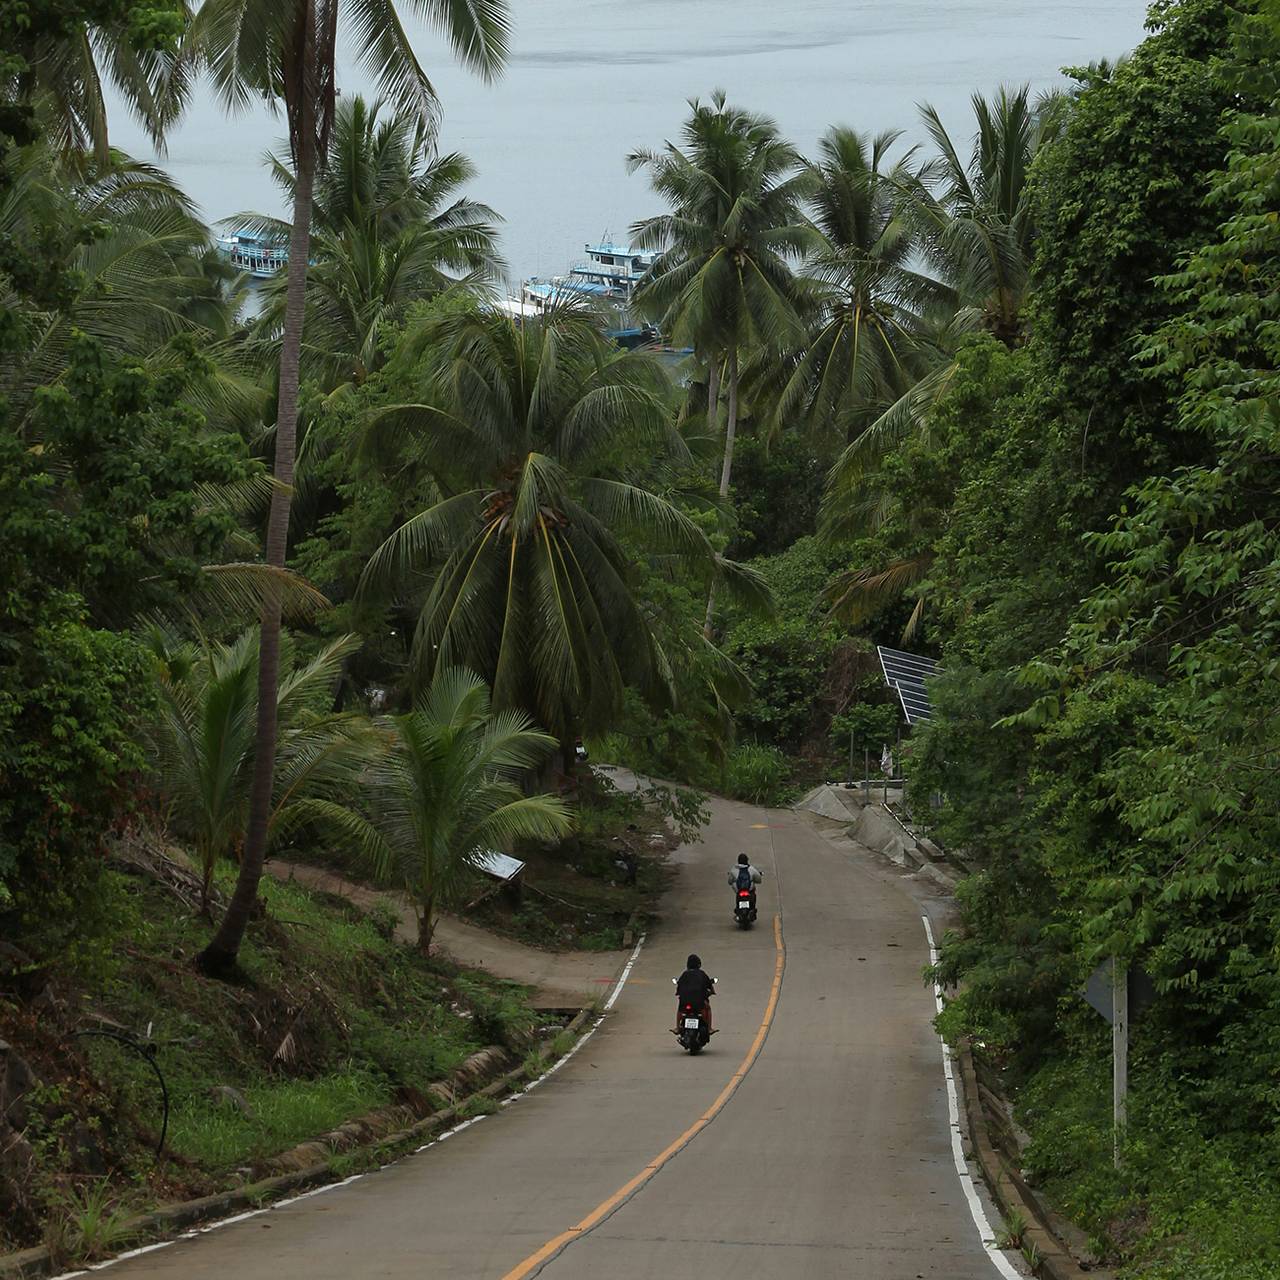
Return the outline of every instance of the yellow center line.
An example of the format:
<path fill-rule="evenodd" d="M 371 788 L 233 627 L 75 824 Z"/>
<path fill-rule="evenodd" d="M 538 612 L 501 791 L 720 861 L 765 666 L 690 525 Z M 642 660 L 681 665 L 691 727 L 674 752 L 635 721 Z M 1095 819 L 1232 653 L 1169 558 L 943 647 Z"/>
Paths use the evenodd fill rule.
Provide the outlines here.
<path fill-rule="evenodd" d="M 774 915 L 775 971 L 769 998 L 763 1017 L 751 1046 L 739 1067 L 721 1092 L 701 1116 L 639 1172 L 576 1224 L 552 1239 L 505 1274 L 501 1280 L 525 1280 L 575 1240 L 598 1225 L 678 1154 L 718 1115 L 749 1071 L 760 1053 L 774 1017 L 780 994 L 785 964 L 785 955 L 780 916 Z"/>

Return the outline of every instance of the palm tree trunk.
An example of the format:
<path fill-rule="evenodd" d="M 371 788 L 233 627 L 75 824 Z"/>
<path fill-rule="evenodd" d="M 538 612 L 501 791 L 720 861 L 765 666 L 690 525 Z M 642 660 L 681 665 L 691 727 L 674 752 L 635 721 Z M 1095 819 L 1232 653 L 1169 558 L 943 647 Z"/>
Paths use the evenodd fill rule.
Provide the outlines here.
<path fill-rule="evenodd" d="M 727 498 L 730 486 L 736 434 L 738 397 L 738 359 L 736 349 L 730 351 L 728 367 L 729 393 L 725 443 L 719 493 L 722 499 Z M 703 631 L 705 639 L 710 640 L 712 636 L 712 623 L 716 593 L 716 584 L 713 579 L 709 591 Z"/>
<path fill-rule="evenodd" d="M 715 354 L 709 363 L 708 376 L 707 421 L 708 430 L 712 435 L 716 432 L 718 417 L 718 403 L 720 391 L 721 369 L 719 357 Z"/>
<path fill-rule="evenodd" d="M 738 400 L 738 359 L 736 349 L 730 352 L 728 370 L 729 384 L 728 411 L 722 471 L 719 488 L 720 498 L 728 498 L 735 444 Z"/>
<path fill-rule="evenodd" d="M 430 894 L 425 898 L 418 919 L 418 949 L 423 956 L 429 955 L 435 924 L 434 894 Z"/>
<path fill-rule="evenodd" d="M 198 966 L 210 976 L 224 976 L 235 970 L 239 949 L 257 898 L 267 843 L 276 751 L 281 604 L 277 588 L 267 583 L 261 621 L 254 765 L 246 838 L 236 886 L 219 930 L 197 959 Z M 296 154 L 296 175 L 287 277 L 285 320 L 281 346 L 274 465 L 275 486 L 270 509 L 266 548 L 267 564 L 285 567 L 296 447 L 297 397 L 308 266 L 313 186 L 316 157 L 314 132 L 303 133 Z"/>

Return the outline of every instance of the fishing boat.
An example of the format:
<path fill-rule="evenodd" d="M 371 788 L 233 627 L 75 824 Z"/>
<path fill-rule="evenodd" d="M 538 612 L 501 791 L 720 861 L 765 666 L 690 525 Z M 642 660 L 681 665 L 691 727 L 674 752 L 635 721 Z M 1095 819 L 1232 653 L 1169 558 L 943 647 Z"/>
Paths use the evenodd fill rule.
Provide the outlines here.
<path fill-rule="evenodd" d="M 257 279 L 267 279 L 276 275 L 288 265 L 288 248 L 266 237 L 256 236 L 244 231 L 239 231 L 217 239 L 219 251 L 238 269 Z"/>

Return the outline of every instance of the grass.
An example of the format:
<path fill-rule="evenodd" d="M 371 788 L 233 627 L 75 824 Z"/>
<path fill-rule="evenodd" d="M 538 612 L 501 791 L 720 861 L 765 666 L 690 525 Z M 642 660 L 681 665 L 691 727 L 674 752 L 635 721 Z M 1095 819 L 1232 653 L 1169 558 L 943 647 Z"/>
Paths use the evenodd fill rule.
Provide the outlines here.
<path fill-rule="evenodd" d="M 59 1000 L 52 1013 L 8 1003 L 0 1010 L 6 1037 L 40 1080 L 26 1134 L 37 1159 L 36 1175 L 16 1212 L 0 1214 L 0 1250 L 26 1247 L 49 1236 L 77 1258 L 106 1248 L 118 1204 L 139 1212 L 151 1203 L 203 1195 L 266 1173 L 272 1156 L 391 1102 L 409 1102 L 425 1115 L 432 1107 L 426 1090 L 487 1044 L 498 1044 L 521 1056 L 533 1042 L 538 1016 L 526 1005 L 527 989 L 429 957 L 396 942 L 349 904 L 266 878 L 261 888 L 266 910 L 252 922 L 242 955 L 243 979 L 235 984 L 209 981 L 192 964 L 210 929 L 150 877 L 105 873 L 99 890 L 111 932 L 85 951 L 95 962 L 52 975 Z M 72 1034 L 90 1027 L 110 1028 L 147 1045 L 168 1087 L 171 1105 L 164 1155 L 153 1155 L 162 1122 L 161 1092 L 146 1057 L 113 1039 Z M 90 1175 L 105 1168 L 109 1175 L 98 1184 L 88 1183 Z M 234 869 L 225 868 L 218 879 L 227 888 Z"/>
<path fill-rule="evenodd" d="M 1089 1233 L 1091 1248 L 1125 1280 L 1273 1280 L 1280 1275 L 1280 1160 L 1273 1138 L 1265 1134 L 1208 1135 L 1179 1095 L 1179 1086 L 1142 1077 L 1157 1075 L 1153 1066 L 1139 1062 L 1131 1082 L 1128 1125 L 1121 1170 L 1112 1165 L 1109 1064 L 1103 1052 L 1086 1053 L 1077 1048 L 1035 1073 L 1018 1093 L 1018 1114 L 1033 1139 L 1023 1158 L 1029 1177 L 1063 1211 Z"/>
<path fill-rule="evenodd" d="M 126 1225 L 134 1212 L 114 1193 L 108 1178 L 100 1178 L 81 1186 L 74 1186 L 51 1196 L 51 1211 L 45 1233 L 45 1243 L 56 1261 L 63 1262 L 73 1259 L 97 1261 L 130 1241 L 130 1232 Z"/>
<path fill-rule="evenodd" d="M 457 1109 L 457 1113 L 460 1118 L 474 1118 L 479 1116 L 496 1114 L 501 1108 L 500 1103 L 492 1097 L 476 1094 L 464 1101 Z"/>
<path fill-rule="evenodd" d="M 210 1168 L 227 1168 L 276 1154 L 332 1129 L 351 1118 L 371 1111 L 391 1101 L 391 1091 L 385 1079 L 368 1070 L 350 1070 L 307 1080 L 270 1081 L 245 1087 L 243 1095 L 250 1111 L 246 1114 L 231 1102 L 209 1104 L 209 1099 L 190 1100 L 171 1115 L 171 1144 L 173 1151 Z"/>

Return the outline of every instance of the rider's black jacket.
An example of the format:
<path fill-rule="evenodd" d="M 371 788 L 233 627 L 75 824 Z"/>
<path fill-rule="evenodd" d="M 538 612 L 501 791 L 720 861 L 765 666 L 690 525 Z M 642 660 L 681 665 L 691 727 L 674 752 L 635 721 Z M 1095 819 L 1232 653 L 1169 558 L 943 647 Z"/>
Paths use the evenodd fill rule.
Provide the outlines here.
<path fill-rule="evenodd" d="M 700 1010 L 705 1006 L 709 997 L 714 991 L 714 982 L 702 969 L 686 969 L 678 980 L 676 986 L 678 998 L 682 1004 L 690 1004 Z"/>

